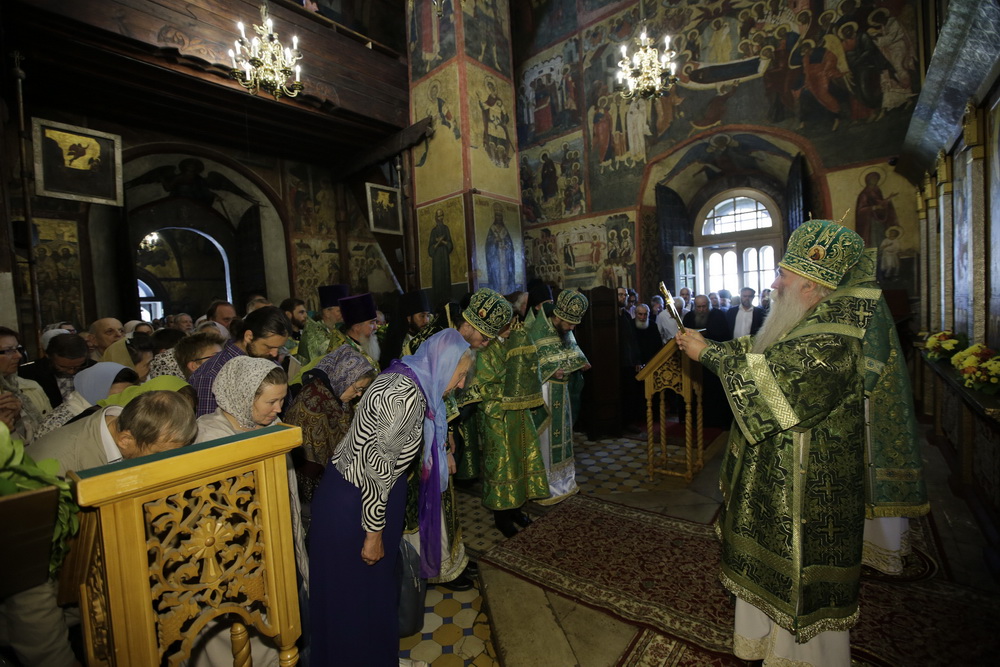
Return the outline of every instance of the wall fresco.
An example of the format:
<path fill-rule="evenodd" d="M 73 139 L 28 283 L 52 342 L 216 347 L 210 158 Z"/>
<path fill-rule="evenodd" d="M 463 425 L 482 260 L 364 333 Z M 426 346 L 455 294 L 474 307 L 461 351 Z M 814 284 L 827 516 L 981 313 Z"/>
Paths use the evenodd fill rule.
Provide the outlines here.
<path fill-rule="evenodd" d="M 525 232 L 525 248 L 528 280 L 539 278 L 566 288 L 588 289 L 600 285 L 611 287 L 623 286 L 634 287 L 637 283 L 636 266 L 634 214 L 630 212 L 602 216 L 535 228 Z"/>
<path fill-rule="evenodd" d="M 510 15 L 508 0 L 466 0 L 461 3 L 464 14 L 463 27 L 466 55 L 510 78 L 511 72 Z"/>
<path fill-rule="evenodd" d="M 525 224 L 535 224 L 555 221 L 565 218 L 585 214 L 587 210 L 583 163 L 584 144 L 582 134 L 577 132 L 520 152 L 520 168 L 522 213 Z"/>
<path fill-rule="evenodd" d="M 471 166 L 471 179 L 477 189 L 514 198 L 518 196 L 518 184 L 516 174 L 516 142 L 513 95 L 510 83 L 470 64 L 465 67 L 470 133 L 468 140 Z"/>
<path fill-rule="evenodd" d="M 407 0 L 408 26 L 408 46 L 410 55 L 411 81 L 416 81 L 425 76 L 435 68 L 456 56 L 455 18 L 454 0 L 440 0 L 437 7 L 429 0 Z"/>
<path fill-rule="evenodd" d="M 428 117 L 433 118 L 434 136 L 412 148 L 414 170 L 413 174 L 415 197 L 417 204 L 462 190 L 463 183 L 461 109 L 461 99 L 459 92 L 457 65 L 450 65 L 413 88 L 411 95 L 412 117 L 415 121 Z"/>
<path fill-rule="evenodd" d="M 566 40 L 558 46 L 540 53 L 522 66 L 517 80 L 518 104 L 517 130 L 519 146 L 524 148 L 579 127 L 583 116 L 581 76 L 579 68 L 579 40 L 574 38 Z"/>
<path fill-rule="evenodd" d="M 525 287 L 524 247 L 518 205 L 479 195 L 473 195 L 473 208 L 476 244 L 474 263 L 476 270 L 476 286 L 491 288 L 505 295 Z"/>
<path fill-rule="evenodd" d="M 630 48 L 641 24 L 637 3 L 617 11 L 607 2 L 610 14 L 584 27 L 560 44 L 547 46 L 518 67 L 520 136 L 531 139 L 535 132 L 528 102 L 534 103 L 530 88 L 521 89 L 527 70 L 578 39 L 587 147 L 585 166 L 592 212 L 632 206 L 648 157 L 660 155 L 687 138 L 735 124 L 763 126 L 804 135 L 812 144 L 825 168 L 861 163 L 876 155 L 895 155 L 899 150 L 919 88 L 915 42 L 915 14 L 911 3 L 894 3 L 872 9 L 870 3 L 722 0 L 702 3 L 645 3 L 647 30 L 659 39 L 671 35 L 679 83 L 669 95 L 643 104 L 629 104 L 614 93 L 621 45 Z M 584 8 L 600 11 L 607 4 L 597 0 Z"/>
<path fill-rule="evenodd" d="M 468 284 L 466 268 L 467 260 L 465 209 L 462 195 L 417 208 L 418 238 L 418 249 L 420 272 L 420 288 L 431 288 L 432 306 L 436 307 L 465 292 Z"/>

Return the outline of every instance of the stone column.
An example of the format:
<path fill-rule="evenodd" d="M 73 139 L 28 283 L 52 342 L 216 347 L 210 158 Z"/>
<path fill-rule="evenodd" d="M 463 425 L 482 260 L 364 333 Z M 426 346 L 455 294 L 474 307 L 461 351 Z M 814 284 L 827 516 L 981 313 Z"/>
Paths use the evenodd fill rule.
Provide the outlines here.
<path fill-rule="evenodd" d="M 986 148 L 984 140 L 984 132 L 982 112 L 971 100 L 967 105 L 964 120 L 964 138 L 967 148 L 965 156 L 968 161 L 967 177 L 969 181 L 968 191 L 970 195 L 968 209 L 970 214 L 968 255 L 970 263 L 968 269 L 971 280 L 969 288 L 970 301 L 968 305 L 970 316 L 967 332 L 970 344 L 985 341 L 987 314 L 986 300 L 987 280 L 986 270 L 987 262 L 987 243 L 985 165 Z"/>
<path fill-rule="evenodd" d="M 485 285 L 505 293 L 524 288 L 524 258 L 520 216 L 520 198 L 508 0 L 469 0 L 449 6 L 429 0 L 407 1 L 412 122 L 431 116 L 435 133 L 429 141 L 413 150 L 413 202 L 416 209 L 416 251 L 421 287 L 432 289 L 432 301 L 436 307 L 444 298 L 459 299 L 465 291 Z"/>
<path fill-rule="evenodd" d="M 954 250 L 953 246 L 954 228 L 952 201 L 953 194 L 952 171 L 952 158 L 942 150 L 938 156 L 936 177 L 938 190 L 939 232 L 939 255 L 940 259 L 938 279 L 939 283 L 941 316 L 939 321 L 941 330 L 951 330 L 954 326 L 954 308 L 953 287 L 954 283 L 953 260 Z"/>

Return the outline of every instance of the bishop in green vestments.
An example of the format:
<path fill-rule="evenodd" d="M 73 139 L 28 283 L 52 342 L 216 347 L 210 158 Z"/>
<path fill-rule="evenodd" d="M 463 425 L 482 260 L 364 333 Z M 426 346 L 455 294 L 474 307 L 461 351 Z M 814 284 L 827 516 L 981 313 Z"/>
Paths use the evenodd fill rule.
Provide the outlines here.
<path fill-rule="evenodd" d="M 680 348 L 722 379 L 735 419 L 720 473 L 723 502 L 717 527 L 722 540 L 722 582 L 737 598 L 733 650 L 739 658 L 801 664 L 850 665 L 849 632 L 857 619 L 865 509 L 864 394 L 862 342 L 880 301 L 878 291 L 839 289 L 846 274 L 861 258 L 865 243 L 856 233 L 834 222 L 814 220 L 801 225 L 793 234 L 773 285 L 771 312 L 758 334 L 722 343 L 709 342 L 692 329 L 676 337 Z"/>

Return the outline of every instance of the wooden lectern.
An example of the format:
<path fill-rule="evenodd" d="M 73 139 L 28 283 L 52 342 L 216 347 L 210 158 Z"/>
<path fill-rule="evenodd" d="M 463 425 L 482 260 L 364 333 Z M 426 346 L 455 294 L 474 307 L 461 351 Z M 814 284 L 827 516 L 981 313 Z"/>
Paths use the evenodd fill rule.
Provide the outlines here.
<path fill-rule="evenodd" d="M 690 482 L 704 464 L 704 448 L 701 369 L 700 364 L 692 362 L 678 347 L 676 341 L 670 340 L 650 362 L 636 375 L 636 379 L 643 382 L 647 408 L 647 470 L 650 481 L 658 473 L 683 477 Z M 668 453 L 666 440 L 667 390 L 675 393 L 684 399 L 685 409 L 684 431 L 685 435 L 684 456 L 672 456 Z M 656 395 L 659 395 L 659 438 L 654 432 L 653 403 Z M 658 452 L 656 446 L 658 440 L 659 445 Z"/>
<path fill-rule="evenodd" d="M 296 641 L 301 634 L 286 461 L 286 453 L 302 442 L 300 428 L 278 425 L 242 434 L 69 475 L 81 510 L 81 534 L 64 567 L 61 586 L 79 592 L 88 666 L 176 666 L 186 659 L 198 635 L 212 619 L 229 615 L 235 666 L 250 665 L 249 625 L 278 645 L 280 665 L 289 667 L 298 663 Z"/>

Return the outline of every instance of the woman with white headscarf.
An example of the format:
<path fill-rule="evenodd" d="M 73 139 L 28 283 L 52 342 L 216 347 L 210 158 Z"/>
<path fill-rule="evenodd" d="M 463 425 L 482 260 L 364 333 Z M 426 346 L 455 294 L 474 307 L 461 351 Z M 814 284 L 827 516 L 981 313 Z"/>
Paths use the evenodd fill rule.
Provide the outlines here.
<path fill-rule="evenodd" d="M 229 360 L 219 372 L 212 385 L 212 391 L 216 398 L 218 407 L 215 412 L 198 418 L 199 434 L 197 442 L 217 439 L 268 426 L 276 422 L 287 391 L 287 376 L 282 368 L 269 359 L 241 356 Z"/>
<path fill-rule="evenodd" d="M 406 493 L 406 470 L 419 455 L 421 460 L 420 529 L 431 545 L 441 543 L 441 492 L 447 485 L 447 421 L 444 395 L 462 384 L 472 361 L 468 344 L 457 330 L 448 328 L 425 340 L 416 354 L 393 362 L 364 392 L 352 425 L 334 453 L 313 500 L 309 559 L 323 566 L 314 568 L 310 589 L 310 615 L 314 629 L 310 638 L 312 664 L 375 667 L 395 667 L 398 662 L 398 611 L 399 583 L 395 572 L 403 529 Z M 426 549 L 427 554 L 440 553 L 440 549 Z"/>
<path fill-rule="evenodd" d="M 135 371 L 121 364 L 113 362 L 99 362 L 78 372 L 74 380 L 74 389 L 61 404 L 46 416 L 38 431 L 38 438 L 66 424 L 75 417 L 109 396 L 137 383 L 139 378 Z"/>
<path fill-rule="evenodd" d="M 286 371 L 269 359 L 238 356 L 225 363 L 211 386 L 218 406 L 215 412 L 198 417 L 198 443 L 232 436 L 277 424 L 288 386 Z M 216 620 L 208 625 L 193 648 L 190 667 L 228 667 L 234 664 L 228 623 Z M 300 510 L 293 469 L 289 466 L 289 489 L 295 548 L 296 563 L 304 586 L 308 586 L 308 571 L 304 541 L 300 523 Z M 256 665 L 269 665 L 278 663 L 277 648 L 268 640 L 263 639 L 254 629 L 249 628 L 251 640 L 252 662 Z"/>

